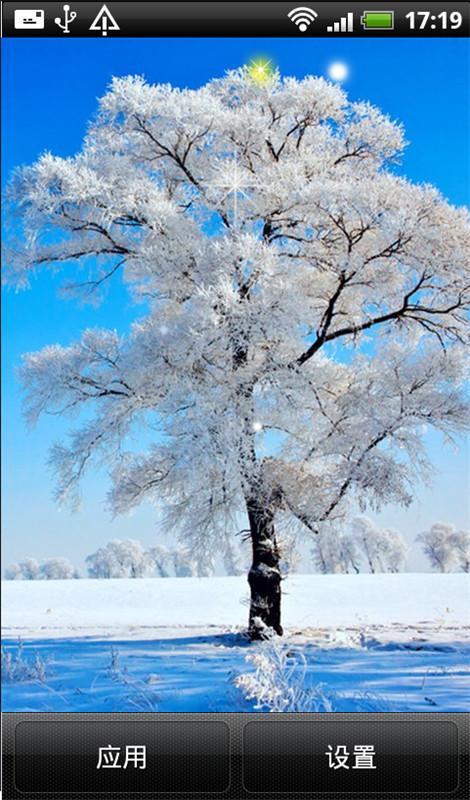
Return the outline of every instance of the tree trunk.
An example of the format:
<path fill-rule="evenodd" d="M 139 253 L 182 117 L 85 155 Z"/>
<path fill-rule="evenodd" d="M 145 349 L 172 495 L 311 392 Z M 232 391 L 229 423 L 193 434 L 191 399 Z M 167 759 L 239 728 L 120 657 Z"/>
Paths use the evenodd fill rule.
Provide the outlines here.
<path fill-rule="evenodd" d="M 279 552 L 276 540 L 273 518 L 274 514 L 262 502 L 250 497 L 247 501 L 247 509 L 250 528 L 253 556 L 252 563 L 248 576 L 251 593 L 251 598 L 249 616 L 249 632 L 252 639 L 262 638 L 263 632 L 263 626 L 259 622 L 272 629 L 279 635 L 283 634 L 281 623 L 281 577 L 279 567 Z"/>

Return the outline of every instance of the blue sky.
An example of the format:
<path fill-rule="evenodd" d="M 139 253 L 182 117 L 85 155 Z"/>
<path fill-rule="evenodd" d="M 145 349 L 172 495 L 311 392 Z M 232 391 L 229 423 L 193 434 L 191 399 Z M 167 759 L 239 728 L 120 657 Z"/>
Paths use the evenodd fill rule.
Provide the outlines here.
<path fill-rule="evenodd" d="M 15 166 L 34 161 L 45 149 L 62 156 L 73 155 L 81 146 L 83 134 L 101 96 L 113 75 L 142 74 L 150 81 L 195 87 L 262 54 L 272 59 L 283 75 L 326 75 L 331 62 L 346 62 L 350 75 L 343 85 L 353 99 L 367 99 L 404 124 L 409 145 L 401 170 L 414 181 L 434 183 L 453 204 L 468 203 L 469 166 L 467 152 L 469 136 L 469 45 L 465 39 L 295 39 L 63 39 L 3 39 L 3 138 L 2 171 L 4 182 Z M 67 431 L 69 424 L 55 418 L 44 419 L 33 432 L 27 431 L 21 415 L 21 397 L 15 373 L 22 354 L 55 342 L 66 344 L 75 340 L 86 326 L 108 326 L 124 331 L 139 312 L 130 302 L 121 285 L 115 283 L 101 308 L 80 307 L 56 297 L 61 277 L 42 274 L 34 282 L 31 291 L 21 293 L 5 292 L 3 307 L 3 480 L 4 502 L 3 543 L 5 564 L 30 555 L 40 558 L 63 554 L 81 566 L 84 557 L 111 538 L 133 536 L 149 544 L 159 538 L 154 511 L 144 506 L 131 517 L 112 521 L 103 507 L 107 484 L 105 475 L 91 475 L 83 486 L 83 511 L 74 515 L 58 510 L 52 502 L 52 480 L 45 467 L 49 445 Z M 428 436 L 429 451 L 438 471 L 433 489 L 419 488 L 414 506 L 408 510 L 387 509 L 378 519 L 402 530 L 409 539 L 437 518 L 469 527 L 468 491 L 469 487 L 468 445 L 455 452 L 443 447 L 438 435 Z M 417 550 L 411 551 L 410 566 L 420 568 L 425 565 Z"/>

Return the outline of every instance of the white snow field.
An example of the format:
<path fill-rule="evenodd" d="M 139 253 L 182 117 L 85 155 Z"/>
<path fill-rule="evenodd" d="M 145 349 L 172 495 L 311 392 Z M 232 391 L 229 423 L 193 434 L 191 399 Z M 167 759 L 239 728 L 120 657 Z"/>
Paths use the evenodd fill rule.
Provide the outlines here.
<path fill-rule="evenodd" d="M 3 711 L 123 711 L 127 710 L 190 711 L 252 711 L 256 701 L 247 701 L 234 685 L 234 678 L 255 668 L 245 657 L 265 645 L 249 643 L 242 634 L 248 613 L 246 577 L 40 581 L 3 581 L 3 650 L 20 663 L 13 677 L 11 663 L 3 684 Z M 307 664 L 306 680 L 311 687 L 321 683 L 331 697 L 334 710 L 459 711 L 470 710 L 470 576 L 463 574 L 399 574 L 321 575 L 293 575 L 283 583 L 283 621 L 286 636 L 281 640 L 294 653 L 301 653 Z M 46 664 L 46 674 L 31 667 L 36 659 Z"/>

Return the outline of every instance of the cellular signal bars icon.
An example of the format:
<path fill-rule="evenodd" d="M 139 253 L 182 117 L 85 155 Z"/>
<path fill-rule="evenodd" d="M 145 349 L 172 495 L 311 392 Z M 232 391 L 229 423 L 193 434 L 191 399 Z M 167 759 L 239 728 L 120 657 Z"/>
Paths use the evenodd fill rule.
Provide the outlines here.
<path fill-rule="evenodd" d="M 341 17 L 339 21 L 334 22 L 332 25 L 327 26 L 327 33 L 352 33 L 354 28 L 354 22 L 353 18 L 354 16 L 352 12 L 349 12 L 346 17 Z"/>

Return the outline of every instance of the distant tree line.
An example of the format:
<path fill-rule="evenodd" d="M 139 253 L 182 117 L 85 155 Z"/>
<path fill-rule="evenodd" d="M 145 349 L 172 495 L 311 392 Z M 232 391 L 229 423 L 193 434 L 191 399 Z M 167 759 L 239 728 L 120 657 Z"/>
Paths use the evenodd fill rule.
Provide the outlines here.
<path fill-rule="evenodd" d="M 323 573 L 356 573 L 367 571 L 373 573 L 388 572 L 395 573 L 403 571 L 406 561 L 408 548 L 402 535 L 396 530 L 378 527 L 373 521 L 363 515 L 354 519 L 348 529 L 337 530 L 333 527 L 317 535 L 314 540 L 312 555 L 317 570 Z M 442 572 L 461 571 L 470 573 L 470 532 L 456 529 L 454 525 L 437 521 L 428 530 L 421 532 L 415 539 L 420 543 L 432 569 Z"/>
<path fill-rule="evenodd" d="M 315 569 L 322 574 L 368 572 L 372 573 L 401 572 L 405 566 L 408 548 L 401 534 L 393 529 L 381 528 L 364 515 L 354 519 L 347 530 L 337 530 L 333 527 L 315 536 L 311 553 Z M 145 549 L 140 541 L 133 539 L 122 540 L 114 539 L 85 558 L 89 578 L 99 579 L 157 577 L 209 577 L 215 573 L 215 554 L 207 557 L 204 563 L 193 558 L 191 551 L 183 546 L 169 547 L 161 544 Z M 420 543 L 432 569 L 442 572 L 461 571 L 470 573 L 470 532 L 456 529 L 451 523 L 436 522 L 427 530 L 419 534 L 415 539 Z M 35 580 L 74 579 L 82 577 L 67 558 L 56 557 L 40 562 L 30 557 L 5 569 L 5 580 Z M 227 542 L 221 555 L 226 575 L 240 575 L 245 572 L 247 555 L 238 544 Z M 302 564 L 302 557 L 292 537 L 286 537 L 280 544 L 280 566 L 284 576 L 297 571 Z"/>
<path fill-rule="evenodd" d="M 88 569 L 88 577 L 101 579 L 118 578 L 138 578 L 147 576 L 170 577 L 208 576 L 214 573 L 214 563 L 208 563 L 205 570 L 201 570 L 191 557 L 190 551 L 182 546 L 171 548 L 161 544 L 156 545 L 146 550 L 140 541 L 134 539 L 122 540 L 115 540 L 111 541 L 90 555 L 85 559 Z"/>
<path fill-rule="evenodd" d="M 318 534 L 314 541 L 312 556 L 317 570 L 323 573 L 356 573 L 367 571 L 372 573 L 381 572 L 401 572 L 405 566 L 407 551 L 407 546 L 402 536 L 398 531 L 378 527 L 368 518 L 363 516 L 353 519 L 349 529 L 341 530 L 330 529 Z"/>
<path fill-rule="evenodd" d="M 66 579 L 75 579 L 80 577 L 79 573 L 73 566 L 68 559 L 61 557 L 54 557 L 41 562 L 33 558 L 28 558 L 9 566 L 5 571 L 5 578 L 8 580 L 43 580 Z"/>

